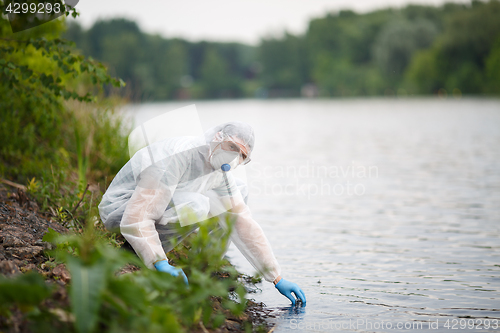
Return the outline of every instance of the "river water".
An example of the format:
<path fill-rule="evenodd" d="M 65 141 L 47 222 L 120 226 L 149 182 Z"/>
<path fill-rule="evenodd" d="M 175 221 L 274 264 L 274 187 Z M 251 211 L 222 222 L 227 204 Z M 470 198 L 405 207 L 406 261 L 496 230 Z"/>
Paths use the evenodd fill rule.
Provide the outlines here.
<path fill-rule="evenodd" d="M 256 144 L 252 159 L 245 169 L 250 192 L 249 206 L 268 237 L 282 269 L 282 276 L 300 285 L 307 297 L 307 307 L 295 308 L 266 281 L 260 285 L 261 291 L 248 296 L 273 308 L 277 325 L 275 332 L 318 332 L 341 331 L 374 332 L 425 331 L 439 332 L 462 331 L 500 331 L 500 100 L 476 99 L 348 99 L 344 100 L 268 100 L 208 101 L 196 102 L 203 129 L 228 120 L 246 121 L 255 128 Z M 128 106 L 127 111 L 138 123 L 167 111 L 190 104 L 176 102 Z M 247 274 L 254 271 L 237 250 L 233 248 L 228 252 L 232 262 Z"/>

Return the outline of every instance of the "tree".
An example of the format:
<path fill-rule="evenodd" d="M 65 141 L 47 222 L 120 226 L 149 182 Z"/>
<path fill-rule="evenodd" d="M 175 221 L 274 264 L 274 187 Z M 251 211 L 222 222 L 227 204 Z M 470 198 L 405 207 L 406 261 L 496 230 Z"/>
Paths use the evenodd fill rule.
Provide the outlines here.
<path fill-rule="evenodd" d="M 262 40 L 259 49 L 259 59 L 263 69 L 262 79 L 265 86 L 271 89 L 287 89 L 292 91 L 292 95 L 298 95 L 303 84 L 307 82 L 309 78 L 307 66 L 307 58 L 304 38 L 285 33 L 282 39 L 275 39 L 271 38 Z"/>
<path fill-rule="evenodd" d="M 491 93 L 500 94 L 500 34 L 499 34 L 496 41 L 489 54 L 485 62 L 486 77 L 488 81 L 488 84 L 486 92 Z"/>
<path fill-rule="evenodd" d="M 205 97 L 218 97 L 223 91 L 231 88 L 231 80 L 227 64 L 214 48 L 207 48 L 201 68 L 201 82 L 207 95 Z"/>
<path fill-rule="evenodd" d="M 168 43 L 168 47 L 161 55 L 162 59 L 158 63 L 157 77 L 155 89 L 156 91 L 155 96 L 162 99 L 175 98 L 177 90 L 181 88 L 181 80 L 183 76 L 187 75 L 188 71 L 187 64 L 187 51 L 185 45 L 181 41 L 175 40 Z"/>
<path fill-rule="evenodd" d="M 398 19 L 385 25 L 377 37 L 373 46 L 374 60 L 381 70 L 390 78 L 400 78 L 410 61 L 413 55 L 417 50 L 426 48 L 430 46 L 438 33 L 437 28 L 432 22 L 423 19 L 419 19 L 412 21 Z"/>
<path fill-rule="evenodd" d="M 478 94 L 495 91 L 495 87 L 490 89 L 489 84 L 495 84 L 495 80 L 488 79 L 489 74 L 488 61 L 495 62 L 488 57 L 495 58 L 495 42 L 500 34 L 500 2 L 496 1 L 484 2 L 473 2 L 470 8 L 460 10 L 456 9 L 445 14 L 443 33 L 436 39 L 429 50 L 418 54 L 414 57 L 406 75 L 409 80 L 417 89 L 418 93 L 433 93 L 442 88 L 451 91 L 458 89 L 463 93 Z M 490 65 L 493 71 L 494 65 Z"/>
<path fill-rule="evenodd" d="M 0 173 L 17 179 L 49 172 L 51 164 L 60 165 L 67 162 L 68 153 L 63 149 L 65 137 L 61 135 L 65 124 L 73 118 L 64 105 L 64 101 L 73 99 L 83 102 L 91 102 L 95 100 L 93 87 L 98 88 L 104 84 L 123 85 L 123 81 L 109 77 L 105 67 L 101 64 L 76 53 L 71 49 L 72 44 L 58 37 L 64 28 L 64 21 L 60 18 L 37 27 L 13 34 L 5 15 L 0 20 L 0 96 L 0 109 L 2 120 L 0 124 L 0 166 Z M 91 81 L 94 85 L 82 93 L 77 93 L 78 82 Z M 4 2 L 0 0 L 0 5 L 5 11 Z"/>

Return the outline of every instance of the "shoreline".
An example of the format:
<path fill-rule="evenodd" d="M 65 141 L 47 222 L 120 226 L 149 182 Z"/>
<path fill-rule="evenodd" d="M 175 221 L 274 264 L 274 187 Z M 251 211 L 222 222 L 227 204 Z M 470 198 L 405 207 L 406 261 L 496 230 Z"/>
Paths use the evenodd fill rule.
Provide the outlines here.
<path fill-rule="evenodd" d="M 59 310 L 70 307 L 67 287 L 72 279 L 64 264 L 56 264 L 53 258 L 47 257 L 43 251 L 54 249 L 51 244 L 41 240 L 49 228 L 63 234 L 71 231 L 53 220 L 48 213 L 41 213 L 36 202 L 31 200 L 19 186 L 12 191 L 4 185 L 0 183 L 0 275 L 4 277 L 13 277 L 30 272 L 36 272 L 42 275 L 47 283 L 55 285 L 55 290 L 51 296 L 43 301 L 41 305 L 46 307 L 62 321 L 71 320 L 66 314 Z M 274 324 L 270 323 L 269 319 L 274 317 L 263 303 L 257 303 L 247 299 L 247 309 L 239 316 L 235 316 L 222 308 L 222 304 L 216 298 L 212 296 L 213 309 L 223 311 L 226 316 L 224 323 L 220 327 L 213 329 L 205 328 L 200 320 L 199 330 L 191 331 L 205 333 L 243 332 L 250 322 L 253 331 L 262 332 L 270 332 L 274 330 Z M 26 320 L 25 315 L 17 306 L 11 313 L 10 319 L 0 315 L 0 329 L 6 332 L 29 331 L 30 322 Z M 121 269 L 120 274 L 125 274 L 139 270 L 130 265 Z"/>

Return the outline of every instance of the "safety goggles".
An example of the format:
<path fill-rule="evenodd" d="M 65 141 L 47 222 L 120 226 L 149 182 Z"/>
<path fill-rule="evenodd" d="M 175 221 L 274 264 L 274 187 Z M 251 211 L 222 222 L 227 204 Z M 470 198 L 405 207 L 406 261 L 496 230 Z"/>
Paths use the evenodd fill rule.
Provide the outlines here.
<path fill-rule="evenodd" d="M 223 132 L 219 132 L 220 138 L 222 142 L 221 143 L 221 148 L 227 151 L 233 151 L 239 153 L 240 157 L 240 164 L 241 164 L 245 165 L 249 163 L 251 159 L 248 157 L 247 148 L 242 144 L 235 141 L 232 137 L 228 135 Z"/>

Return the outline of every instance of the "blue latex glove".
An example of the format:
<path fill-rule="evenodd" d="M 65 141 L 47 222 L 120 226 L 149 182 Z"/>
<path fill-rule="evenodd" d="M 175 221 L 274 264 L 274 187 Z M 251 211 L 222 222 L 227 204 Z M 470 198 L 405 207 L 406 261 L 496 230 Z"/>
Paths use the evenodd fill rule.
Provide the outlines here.
<path fill-rule="evenodd" d="M 168 273 L 173 276 L 175 277 L 179 276 L 179 274 L 183 276 L 185 282 L 187 286 L 188 284 L 188 280 L 185 274 L 182 269 L 179 268 L 175 268 L 175 267 L 169 264 L 167 260 L 162 260 L 154 263 L 155 268 L 159 271 L 162 272 Z"/>
<path fill-rule="evenodd" d="M 293 292 L 297 298 L 301 300 L 303 306 L 307 305 L 306 304 L 306 298 L 304 293 L 297 284 L 286 280 L 282 278 L 281 279 L 275 286 L 278 290 L 278 291 L 289 299 L 290 299 L 292 303 L 295 307 L 296 301 L 294 297 L 293 297 L 291 293 Z"/>

